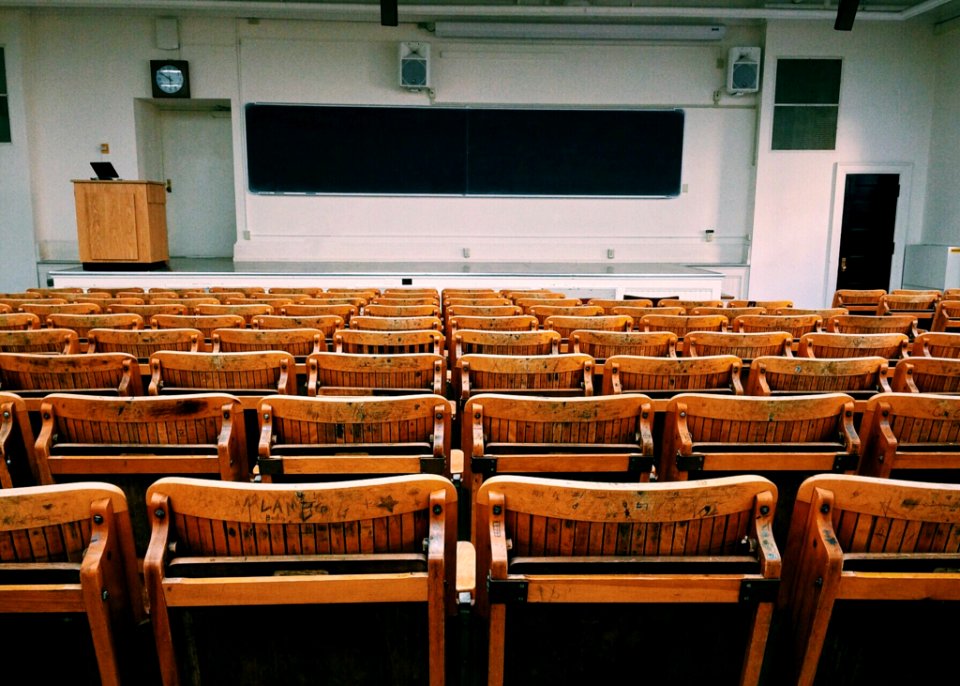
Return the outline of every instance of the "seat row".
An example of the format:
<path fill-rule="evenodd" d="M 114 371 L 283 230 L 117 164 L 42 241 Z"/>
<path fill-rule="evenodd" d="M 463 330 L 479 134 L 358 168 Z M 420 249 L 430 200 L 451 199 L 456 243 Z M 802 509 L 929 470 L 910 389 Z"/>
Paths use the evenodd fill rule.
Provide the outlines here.
<path fill-rule="evenodd" d="M 537 661 L 536 638 L 512 635 L 508 627 L 526 604 L 629 605 L 635 621 L 643 625 L 644 608 L 665 604 L 704 608 L 722 604 L 741 608 L 750 618 L 741 647 L 739 684 L 757 685 L 766 660 L 770 683 L 813 684 L 835 606 L 848 599 L 894 602 L 960 600 L 960 574 L 956 570 L 960 532 L 960 485 L 820 474 L 802 482 L 794 502 L 788 539 L 781 545 L 773 535 L 779 496 L 776 484 L 760 476 L 738 476 L 678 483 L 599 483 L 516 476 L 494 476 L 481 487 L 474 507 L 479 531 L 475 549 L 456 544 L 457 490 L 443 476 L 419 475 L 292 485 L 214 482 L 190 477 L 163 477 L 149 485 L 143 506 L 150 510 L 150 537 L 140 577 L 127 496 L 115 486 L 97 481 L 0 490 L 0 611 L 86 614 L 102 685 L 138 683 L 128 677 L 131 661 L 152 664 L 130 647 L 129 635 L 138 622 L 150 621 L 162 684 L 169 686 L 201 677 L 196 648 L 186 644 L 177 619 L 185 611 L 204 608 L 292 607 L 297 623 L 316 636 L 310 652 L 323 650 L 323 606 L 404 604 L 418 607 L 416 625 L 426 624 L 426 649 L 406 657 L 425 662 L 430 684 L 446 684 L 450 663 L 464 658 L 447 636 L 456 612 L 470 611 L 482 636 L 468 636 L 458 645 L 486 645 L 487 684 L 502 685 L 511 656 L 526 651 Z M 235 661 L 256 654 L 219 635 Z M 364 640 L 371 659 L 383 652 L 374 632 Z M 776 620 L 785 627 L 781 646 L 771 628 Z M 892 650 L 901 662 L 916 656 Z"/>

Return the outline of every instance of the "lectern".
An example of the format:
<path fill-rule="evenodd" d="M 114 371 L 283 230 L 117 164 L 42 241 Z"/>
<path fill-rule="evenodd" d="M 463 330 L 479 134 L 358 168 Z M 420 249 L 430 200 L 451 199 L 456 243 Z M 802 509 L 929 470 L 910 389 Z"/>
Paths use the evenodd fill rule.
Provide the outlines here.
<path fill-rule="evenodd" d="M 155 181 L 122 181 L 74 180 L 80 261 L 85 269 L 154 269 L 166 265 L 169 258 L 166 221 L 166 195 L 164 183 Z"/>

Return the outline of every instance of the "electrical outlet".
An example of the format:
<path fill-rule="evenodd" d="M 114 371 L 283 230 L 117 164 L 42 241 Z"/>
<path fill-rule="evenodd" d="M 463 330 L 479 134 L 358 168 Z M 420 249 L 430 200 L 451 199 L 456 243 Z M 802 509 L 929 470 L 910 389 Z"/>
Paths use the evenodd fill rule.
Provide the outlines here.
<path fill-rule="evenodd" d="M 610 259 L 614 259 L 615 255 L 615 250 L 611 248 L 607 249 L 607 258 Z"/>
<path fill-rule="evenodd" d="M 102 154 L 109 154 L 110 150 L 109 145 L 109 143 L 101 143 L 99 147 L 101 155 Z"/>
<path fill-rule="evenodd" d="M 465 258 L 470 258 L 471 254 L 470 248 L 463 248 L 462 251 L 462 256 Z"/>

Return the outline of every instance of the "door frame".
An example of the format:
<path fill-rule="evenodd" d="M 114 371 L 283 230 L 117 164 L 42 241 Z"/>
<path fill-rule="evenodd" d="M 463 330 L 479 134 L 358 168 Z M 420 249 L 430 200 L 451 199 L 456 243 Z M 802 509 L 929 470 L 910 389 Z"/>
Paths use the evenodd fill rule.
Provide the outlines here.
<path fill-rule="evenodd" d="M 890 278 L 887 290 L 900 287 L 902 283 L 904 259 L 912 184 L 913 165 L 908 163 L 866 164 L 862 163 L 836 163 L 834 170 L 832 208 L 827 253 L 826 276 L 824 293 L 829 301 L 836 290 L 846 183 L 846 176 L 853 174 L 899 174 L 900 191 L 897 204 L 894 232 L 894 251 L 891 259 Z"/>

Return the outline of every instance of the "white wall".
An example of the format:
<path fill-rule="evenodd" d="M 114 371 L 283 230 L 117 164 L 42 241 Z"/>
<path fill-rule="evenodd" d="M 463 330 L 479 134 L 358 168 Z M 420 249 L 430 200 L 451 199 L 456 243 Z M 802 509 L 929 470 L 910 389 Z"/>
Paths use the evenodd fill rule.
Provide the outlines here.
<path fill-rule="evenodd" d="M 960 244 L 960 189 L 957 184 L 960 177 L 960 126 L 957 121 L 960 110 L 960 29 L 955 21 L 953 29 L 937 37 L 935 43 L 937 50 L 937 94 L 933 114 L 932 139 L 929 180 L 926 201 L 926 214 L 923 235 L 923 243 L 954 245 Z"/>
<path fill-rule="evenodd" d="M 831 263 L 829 251 L 839 226 L 832 226 L 835 169 L 839 165 L 891 165 L 910 169 L 911 186 L 909 195 L 901 195 L 898 211 L 905 208 L 905 235 L 908 243 L 919 242 L 922 227 L 934 89 L 932 29 L 918 25 L 859 21 L 851 32 L 833 31 L 831 23 L 782 21 L 768 23 L 757 171 L 756 203 L 750 277 L 750 298 L 792 298 L 798 306 L 826 306 L 836 286 L 827 282 Z M 770 146 L 777 57 L 843 58 L 837 149 L 829 151 L 773 151 Z"/>
<path fill-rule="evenodd" d="M 9 112 L 11 123 L 11 143 L 0 143 L 0 292 L 14 292 L 37 285 L 36 256 L 33 228 L 33 207 L 30 177 L 31 162 L 24 104 L 24 69 L 22 44 L 24 17 L 22 13 L 0 10 L 0 47 L 4 48 Z"/>

